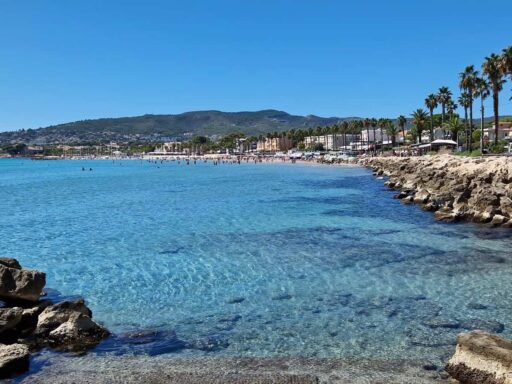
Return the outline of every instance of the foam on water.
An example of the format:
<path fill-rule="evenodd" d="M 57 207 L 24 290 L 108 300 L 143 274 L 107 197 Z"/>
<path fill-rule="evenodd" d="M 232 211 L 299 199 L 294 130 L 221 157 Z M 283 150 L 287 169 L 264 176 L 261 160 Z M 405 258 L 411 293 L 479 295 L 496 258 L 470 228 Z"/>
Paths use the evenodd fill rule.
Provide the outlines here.
<path fill-rule="evenodd" d="M 83 294 L 92 308 L 96 319 L 118 334 L 133 330 L 156 330 L 172 340 L 160 351 L 183 355 L 209 354 L 264 357 L 278 356 L 445 359 L 452 349 L 456 334 L 467 329 L 482 328 L 512 335 L 511 307 L 512 269 L 511 241 L 508 232 L 468 224 L 448 225 L 436 222 L 418 207 L 403 205 L 365 169 L 268 164 L 227 165 L 167 163 L 157 165 L 139 161 L 109 162 L 0 160 L 0 252 L 19 259 L 23 265 L 47 271 L 47 285 L 66 295 Z M 82 166 L 93 171 L 81 172 Z"/>

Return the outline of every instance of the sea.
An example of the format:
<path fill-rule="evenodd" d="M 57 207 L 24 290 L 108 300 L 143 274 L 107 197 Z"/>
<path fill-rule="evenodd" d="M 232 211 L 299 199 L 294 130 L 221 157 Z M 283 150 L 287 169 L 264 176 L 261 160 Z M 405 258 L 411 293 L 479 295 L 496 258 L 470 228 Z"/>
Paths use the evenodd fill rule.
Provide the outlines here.
<path fill-rule="evenodd" d="M 128 160 L 88 161 L 84 160 L 34 161 L 26 159 L 1 159 L 0 164 L 0 254 L 18 259 L 23 266 L 47 272 L 48 297 L 56 300 L 83 296 L 92 310 L 94 319 L 108 328 L 114 335 L 91 352 L 98 354 L 138 354 L 184 356 L 289 357 L 380 359 L 406 359 L 443 364 L 453 352 L 457 335 L 477 328 L 512 338 L 512 239 L 508 230 L 467 223 L 451 224 L 441 223 L 415 205 L 404 205 L 367 169 L 355 166 L 335 166 L 281 163 L 229 163 Z"/>

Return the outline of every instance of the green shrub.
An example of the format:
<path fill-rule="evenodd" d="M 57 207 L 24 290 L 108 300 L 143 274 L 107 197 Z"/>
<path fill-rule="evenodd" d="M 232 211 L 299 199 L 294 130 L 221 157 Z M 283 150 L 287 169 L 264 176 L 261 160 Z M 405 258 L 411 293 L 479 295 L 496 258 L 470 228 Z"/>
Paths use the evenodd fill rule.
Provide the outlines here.
<path fill-rule="evenodd" d="M 476 149 L 469 152 L 470 151 L 465 151 L 454 153 L 458 156 L 472 157 L 476 157 L 481 156 L 481 152 L 480 149 Z"/>
<path fill-rule="evenodd" d="M 508 144 L 506 141 L 501 141 L 497 144 L 491 144 L 489 148 L 491 153 L 495 154 L 504 153 Z"/>

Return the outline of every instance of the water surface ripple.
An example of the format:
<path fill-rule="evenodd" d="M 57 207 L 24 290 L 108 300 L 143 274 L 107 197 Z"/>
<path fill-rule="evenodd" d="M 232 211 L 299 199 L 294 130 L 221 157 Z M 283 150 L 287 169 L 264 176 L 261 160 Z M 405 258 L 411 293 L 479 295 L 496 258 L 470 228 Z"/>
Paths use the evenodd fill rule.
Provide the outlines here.
<path fill-rule="evenodd" d="M 451 353 L 456 334 L 465 330 L 479 328 L 512 336 L 512 278 L 511 239 L 507 232 L 467 224 L 449 225 L 438 223 L 417 207 L 402 205 L 366 169 L 293 165 L 270 165 L 154 164 L 138 161 L 37 161 L 0 159 L 0 253 L 18 258 L 23 265 L 47 271 L 48 286 L 66 295 L 83 294 L 92 308 L 96 319 L 118 334 L 135 330 L 151 330 L 155 336 L 170 340 L 145 351 L 136 341 L 130 348 L 151 353 L 171 352 L 178 355 L 273 356 L 445 359 Z M 97 350 L 107 350 L 116 344 L 116 338 Z"/>

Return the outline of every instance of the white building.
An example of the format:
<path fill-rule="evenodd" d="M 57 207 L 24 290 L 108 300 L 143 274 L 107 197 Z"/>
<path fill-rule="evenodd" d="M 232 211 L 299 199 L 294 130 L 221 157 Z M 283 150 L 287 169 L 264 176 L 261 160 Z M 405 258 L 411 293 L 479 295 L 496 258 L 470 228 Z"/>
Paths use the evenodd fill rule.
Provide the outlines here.
<path fill-rule="evenodd" d="M 378 143 L 391 141 L 391 139 L 387 134 L 385 131 L 380 128 L 375 129 L 375 133 L 373 129 L 374 128 L 369 128 L 369 130 L 363 129 L 362 132 L 361 137 L 361 141 L 365 143 L 369 143 L 367 142 L 373 143 L 377 142 Z"/>
<path fill-rule="evenodd" d="M 304 138 L 304 143 L 306 148 L 311 148 L 315 146 L 315 144 L 322 144 L 325 150 L 338 150 L 344 148 L 348 148 L 350 145 L 350 143 L 356 140 L 356 135 L 350 134 L 342 135 L 344 134 L 327 134 L 329 135 L 312 136 L 308 136 Z"/>

